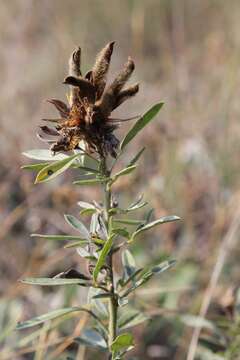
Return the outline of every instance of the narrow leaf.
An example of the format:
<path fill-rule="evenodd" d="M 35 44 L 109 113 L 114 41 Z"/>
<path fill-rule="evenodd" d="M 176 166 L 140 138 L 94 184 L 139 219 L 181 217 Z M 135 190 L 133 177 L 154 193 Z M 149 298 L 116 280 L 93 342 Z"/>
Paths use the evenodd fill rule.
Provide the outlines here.
<path fill-rule="evenodd" d="M 55 319 L 55 318 L 63 316 L 69 313 L 82 310 L 82 308 L 78 307 L 71 307 L 67 308 L 64 308 L 52 311 L 47 313 L 33 318 L 24 322 L 19 322 L 16 328 L 18 330 L 19 330 L 32 327 L 38 325 L 47 321 Z"/>
<path fill-rule="evenodd" d="M 90 233 L 92 234 L 96 234 L 97 230 L 96 232 L 97 228 L 98 220 L 98 214 L 94 213 L 92 216 L 90 226 Z"/>
<path fill-rule="evenodd" d="M 176 260 L 168 260 L 170 261 L 165 261 L 151 268 L 151 272 L 154 274 L 159 274 L 165 271 L 176 264 Z"/>
<path fill-rule="evenodd" d="M 54 155 L 53 154 L 50 150 L 46 149 L 33 149 L 35 150 L 31 150 L 21 153 L 25 156 L 29 158 L 37 160 L 52 161 L 56 161 L 65 159 L 69 157 L 70 156 L 61 153 Z"/>
<path fill-rule="evenodd" d="M 21 166 L 21 169 L 28 170 L 39 171 L 48 165 L 50 164 L 47 162 L 44 163 L 40 163 L 32 164 Z"/>
<path fill-rule="evenodd" d="M 80 242 L 84 241 L 86 243 L 88 242 L 84 240 L 83 241 L 82 237 L 78 236 L 64 235 L 54 235 L 36 234 L 31 234 L 31 237 L 35 237 L 44 238 L 50 240 L 54 240 L 65 241 L 72 240 Z"/>
<path fill-rule="evenodd" d="M 165 271 L 174 265 L 176 262 L 175 260 L 171 260 L 169 261 L 165 261 L 147 270 L 143 270 L 143 271 L 139 279 L 127 290 L 121 295 L 121 298 L 128 296 L 129 294 L 144 284 L 148 281 L 155 275 L 159 274 Z"/>
<path fill-rule="evenodd" d="M 139 209 L 147 205 L 149 203 L 145 202 L 141 202 L 143 203 L 140 203 L 134 206 L 130 207 L 125 211 L 130 212 L 131 212 Z"/>
<path fill-rule="evenodd" d="M 129 239 L 130 236 L 128 231 L 126 229 L 122 228 L 113 228 L 112 231 L 113 234 L 116 234 L 126 238 Z"/>
<path fill-rule="evenodd" d="M 24 278 L 26 279 L 22 279 L 21 282 L 27 284 L 31 285 L 50 286 L 51 286 L 70 285 L 83 283 L 83 280 L 74 278 L 75 279 L 56 278 Z"/>
<path fill-rule="evenodd" d="M 87 202 L 81 201 L 80 201 L 77 203 L 81 208 L 86 209 L 90 209 L 88 208 L 96 209 L 96 207 L 92 204 Z"/>
<path fill-rule="evenodd" d="M 71 165 L 76 159 L 78 156 L 79 158 L 79 154 L 75 154 L 75 155 L 69 157 L 65 159 L 61 160 L 58 161 L 48 165 L 41 170 L 40 171 L 37 176 L 35 182 L 36 183 L 45 182 L 51 180 L 59 175 L 68 169 Z"/>
<path fill-rule="evenodd" d="M 93 185 L 101 183 L 104 183 L 111 179 L 109 178 L 105 178 L 101 179 L 97 178 L 92 178 L 94 179 L 90 179 L 82 180 L 74 181 L 73 184 L 78 185 Z"/>
<path fill-rule="evenodd" d="M 127 134 L 121 143 L 120 148 L 122 151 L 130 141 L 147 125 L 157 114 L 163 105 L 164 103 L 162 102 L 155 105 L 142 116 L 134 125 Z"/>
<path fill-rule="evenodd" d="M 90 239 L 90 234 L 88 230 L 83 223 L 72 215 L 65 214 L 64 217 L 68 224 L 71 226 L 81 234 L 83 240 L 84 239 Z"/>
<path fill-rule="evenodd" d="M 141 268 L 137 269 L 134 273 L 133 272 L 131 276 L 124 281 L 125 280 L 120 279 L 119 283 L 122 288 L 126 286 L 130 281 L 134 281 L 134 283 L 136 279 L 135 279 L 143 270 L 143 268 Z"/>
<path fill-rule="evenodd" d="M 122 262 L 123 266 L 124 276 L 123 275 L 124 280 L 126 280 L 135 272 L 136 268 L 136 266 L 135 261 L 133 256 L 129 250 L 124 250 L 122 253 Z"/>
<path fill-rule="evenodd" d="M 80 211 L 80 215 L 91 215 L 97 211 L 96 207 L 92 204 L 87 202 L 79 201 L 78 204 L 83 210 Z"/>
<path fill-rule="evenodd" d="M 122 219 L 114 218 L 114 222 L 122 224 L 131 225 L 138 225 L 142 224 L 142 220 L 128 219 Z"/>
<path fill-rule="evenodd" d="M 180 220 L 180 217 L 173 215 L 171 216 L 166 216 L 162 217 L 159 219 L 149 223 L 148 224 L 141 227 L 133 233 L 131 239 L 130 238 L 129 242 L 132 242 L 139 233 L 140 235 L 140 233 L 150 229 L 160 224 L 165 224 L 163 223 L 171 222 L 175 221 Z"/>
<path fill-rule="evenodd" d="M 79 165 L 81 166 L 75 166 L 79 169 L 87 172 L 90 174 L 99 174 L 99 171 L 95 169 L 89 167 L 83 166 Z M 82 156 L 84 156 L 83 154 Z"/>
<path fill-rule="evenodd" d="M 89 209 L 84 209 L 80 211 L 80 215 L 84 215 L 82 216 L 86 215 L 90 215 L 94 214 L 97 210 L 93 208 L 87 208 Z"/>
<path fill-rule="evenodd" d="M 116 181 L 119 177 L 129 174 L 135 170 L 136 169 L 136 165 L 131 165 L 133 166 L 129 166 L 123 169 L 117 173 L 113 176 L 112 183 Z"/>
<path fill-rule="evenodd" d="M 101 337 L 99 333 L 91 329 L 87 329 L 82 332 L 81 336 L 75 338 L 74 340 L 78 343 L 83 344 L 90 347 L 98 348 L 102 350 L 106 350 L 107 348 L 107 346 L 105 340 Z"/>
<path fill-rule="evenodd" d="M 81 247 L 85 245 L 89 244 L 89 240 L 81 240 L 79 241 L 73 242 L 64 246 L 64 248 L 68 248 Z"/>
<path fill-rule="evenodd" d="M 107 240 L 103 248 L 100 253 L 96 266 L 94 270 L 93 277 L 95 283 L 97 280 L 98 275 L 101 269 L 105 262 L 107 256 L 112 246 L 113 240 L 113 236 L 110 236 Z"/>

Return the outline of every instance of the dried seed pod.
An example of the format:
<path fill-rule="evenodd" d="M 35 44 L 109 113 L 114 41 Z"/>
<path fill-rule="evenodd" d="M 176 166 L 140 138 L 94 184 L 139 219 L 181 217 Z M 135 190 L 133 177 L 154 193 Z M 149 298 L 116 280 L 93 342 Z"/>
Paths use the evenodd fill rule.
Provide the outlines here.
<path fill-rule="evenodd" d="M 79 88 L 79 95 L 81 99 L 84 99 L 86 97 L 90 103 L 93 103 L 95 99 L 95 89 L 94 85 L 91 84 L 91 82 L 83 78 L 77 78 L 73 76 L 69 76 L 65 78 L 63 83 L 66 84 L 74 86 Z"/>
<path fill-rule="evenodd" d="M 69 75 L 76 76 L 81 76 L 81 68 L 80 70 L 81 62 L 81 48 L 79 47 L 75 49 L 70 57 L 69 62 Z"/>
<path fill-rule="evenodd" d="M 114 109 L 118 107 L 120 105 L 125 101 L 136 94 L 139 90 L 139 84 L 135 84 L 135 85 L 130 86 L 127 88 L 123 90 L 121 90 L 117 97 L 116 102 L 114 108 Z"/>
<path fill-rule="evenodd" d="M 117 104 L 117 99 L 120 92 L 127 81 L 130 77 L 133 71 L 135 66 L 133 60 L 129 57 L 128 61 L 125 65 L 123 69 L 115 79 L 111 85 L 107 88 L 102 97 L 99 101 L 98 105 L 101 109 L 103 116 L 108 117 L 113 110 L 117 107 L 116 102 Z"/>
<path fill-rule="evenodd" d="M 95 64 L 93 67 L 91 77 L 92 75 L 92 81 L 95 86 L 97 90 L 96 97 L 96 99 L 99 99 L 102 95 L 105 88 L 106 82 L 106 76 L 109 68 L 112 52 L 113 52 L 114 42 L 111 42 L 105 46 L 97 56 Z"/>
<path fill-rule="evenodd" d="M 114 94 L 118 94 L 121 90 L 131 75 L 134 70 L 135 66 L 133 61 L 129 56 L 127 63 L 125 64 L 123 69 L 116 78 L 110 86 L 109 89 L 110 92 L 111 90 Z"/>
<path fill-rule="evenodd" d="M 81 49 L 79 46 L 78 48 L 74 50 L 70 57 L 69 62 L 69 76 L 74 76 L 78 77 L 81 76 L 80 64 L 81 58 Z M 70 90 L 69 101 L 71 107 L 77 100 L 79 96 L 79 91 L 78 87 L 72 86 L 71 86 Z"/>

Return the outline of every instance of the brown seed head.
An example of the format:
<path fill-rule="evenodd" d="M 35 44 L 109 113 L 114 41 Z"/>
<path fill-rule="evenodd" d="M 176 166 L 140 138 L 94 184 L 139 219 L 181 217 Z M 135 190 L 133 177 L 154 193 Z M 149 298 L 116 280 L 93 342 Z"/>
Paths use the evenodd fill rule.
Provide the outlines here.
<path fill-rule="evenodd" d="M 54 135 L 58 134 L 61 137 L 51 146 L 52 152 L 69 151 L 78 148 L 80 140 L 84 140 L 87 145 L 89 151 L 98 153 L 102 158 L 109 154 L 116 158 L 119 141 L 113 133 L 121 119 L 113 123 L 114 119 L 110 118 L 111 112 L 126 100 L 134 95 L 138 92 L 139 88 L 138 84 L 124 88 L 134 69 L 134 64 L 133 59 L 129 58 L 123 69 L 111 84 L 106 89 L 106 76 L 108 71 L 113 50 L 114 42 L 111 42 L 104 47 L 98 55 L 92 70 L 91 70 L 82 78 L 80 67 L 81 63 L 81 51 L 80 47 L 74 50 L 69 60 L 69 74 L 65 79 L 63 83 L 70 86 L 69 102 L 69 106 L 59 100 L 53 99 L 49 101 L 58 109 L 61 119 L 49 119 L 47 120 L 55 123 L 55 129 L 51 129 L 47 127 L 42 127 L 42 131 L 50 135 Z"/>

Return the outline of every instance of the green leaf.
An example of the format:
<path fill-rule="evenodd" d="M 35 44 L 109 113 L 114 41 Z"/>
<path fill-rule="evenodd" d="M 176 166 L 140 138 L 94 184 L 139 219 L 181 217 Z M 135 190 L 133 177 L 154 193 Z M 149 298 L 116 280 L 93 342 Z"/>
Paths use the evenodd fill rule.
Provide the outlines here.
<path fill-rule="evenodd" d="M 89 173 L 90 174 L 99 174 L 99 171 L 97 169 L 89 168 L 91 167 L 81 166 L 76 166 L 77 168 L 84 171 Z"/>
<path fill-rule="evenodd" d="M 112 246 L 113 242 L 113 236 L 110 236 L 105 243 L 102 250 L 101 250 L 96 266 L 94 270 L 93 275 L 94 282 L 98 281 L 97 280 L 98 275 L 101 269 L 105 262 L 107 256 Z"/>
<path fill-rule="evenodd" d="M 143 147 L 133 158 L 130 162 L 129 161 L 128 167 L 134 165 L 139 159 L 145 150 L 145 147 Z"/>
<path fill-rule="evenodd" d="M 75 279 L 77 278 L 72 279 L 66 278 L 68 279 L 60 278 L 26 278 L 21 280 L 19 280 L 23 283 L 31 285 L 50 286 L 51 286 L 70 285 L 83 283 L 85 282 L 81 279 Z"/>
<path fill-rule="evenodd" d="M 135 282 L 135 278 L 143 271 L 143 268 L 140 268 L 138 269 L 128 278 L 124 281 L 125 280 L 121 279 L 120 278 L 119 283 L 122 288 L 124 287 L 131 281 Z"/>
<path fill-rule="evenodd" d="M 91 218 L 90 227 L 90 233 L 92 234 L 96 234 L 97 232 L 98 218 L 98 214 L 94 213 Z"/>
<path fill-rule="evenodd" d="M 39 171 L 48 165 L 50 164 L 47 162 L 44 163 L 40 163 L 32 164 L 21 166 L 21 169 L 28 170 Z"/>
<path fill-rule="evenodd" d="M 64 308 L 52 311 L 47 313 L 33 318 L 24 322 L 21 322 L 17 324 L 16 329 L 19 330 L 32 327 L 40 324 L 45 322 L 46 321 L 52 320 L 58 317 L 60 317 L 72 312 L 84 310 L 82 308 L 78 307 L 70 307 L 68 308 Z"/>
<path fill-rule="evenodd" d="M 79 154 L 75 154 L 75 155 L 65 158 L 67 159 L 60 160 L 51 164 L 48 165 L 41 170 L 40 171 L 37 176 L 35 182 L 36 183 L 45 182 L 51 180 L 59 175 L 68 169 L 76 159 L 78 156 L 79 158 Z"/>
<path fill-rule="evenodd" d="M 125 281 L 135 272 L 136 268 L 136 266 L 135 261 L 133 256 L 129 250 L 124 250 L 122 253 L 122 261 L 124 274 L 123 277 Z"/>
<path fill-rule="evenodd" d="M 95 213 L 96 213 L 97 210 L 92 208 L 87 208 L 89 209 L 84 209 L 80 211 L 80 215 L 84 216 L 85 215 L 91 215 Z"/>
<path fill-rule="evenodd" d="M 122 228 L 113 228 L 112 231 L 113 234 L 119 235 L 128 239 L 129 239 L 130 235 L 128 231 L 126 229 Z"/>
<path fill-rule="evenodd" d="M 169 261 L 165 261 L 147 270 L 143 270 L 143 271 L 139 279 L 128 289 L 121 295 L 121 298 L 128 296 L 129 294 L 144 284 L 148 281 L 155 275 L 159 274 L 165 271 L 174 265 L 176 262 L 175 260 L 171 260 Z"/>
<path fill-rule="evenodd" d="M 79 236 L 63 235 L 55 235 L 35 234 L 31 234 L 31 237 L 35 237 L 44 238 L 50 240 L 68 241 L 73 240 L 80 242 L 88 243 L 88 241 L 81 239 L 83 238 Z"/>
<path fill-rule="evenodd" d="M 78 343 L 80 343 L 90 347 L 98 348 L 102 350 L 106 350 L 107 348 L 106 342 L 105 341 L 99 333 L 91 329 L 87 329 L 82 332 L 81 336 L 75 338 L 74 340 Z"/>
<path fill-rule="evenodd" d="M 46 149 L 33 149 L 35 150 L 31 150 L 21 153 L 25 156 L 29 158 L 37 160 L 52 161 L 56 161 L 66 159 L 70 156 L 61 153 L 54 155 L 53 154 L 50 150 Z"/>
<path fill-rule="evenodd" d="M 89 240 L 82 240 L 74 242 L 73 242 L 64 246 L 64 248 L 68 248 L 79 247 L 83 246 L 87 244 L 89 244 Z"/>
<path fill-rule="evenodd" d="M 101 246 L 105 244 L 105 240 L 102 239 L 96 236 L 92 235 L 92 240 L 94 243 L 95 244 L 99 246 Z"/>
<path fill-rule="evenodd" d="M 68 224 L 71 226 L 81 234 L 83 240 L 84 239 L 89 239 L 90 241 L 90 234 L 88 230 L 83 223 L 72 215 L 65 214 L 64 217 Z"/>
<path fill-rule="evenodd" d="M 144 223 L 145 226 L 147 224 L 150 223 L 151 219 L 152 218 L 154 213 L 154 209 L 152 208 L 148 210 L 144 217 L 145 222 Z"/>
<path fill-rule="evenodd" d="M 165 271 L 176 264 L 176 260 L 167 260 L 169 261 L 165 261 L 151 268 L 151 272 L 154 274 L 159 274 Z"/>
<path fill-rule="evenodd" d="M 134 202 L 129 205 L 128 209 L 134 207 L 140 203 L 141 203 L 142 199 L 143 201 L 143 196 L 145 195 L 141 194 Z"/>
<path fill-rule="evenodd" d="M 104 183 L 110 180 L 110 178 L 101 178 L 103 179 L 97 178 L 92 178 L 94 179 L 90 179 L 74 181 L 73 184 L 78 185 L 93 185 L 101 183 Z"/>
<path fill-rule="evenodd" d="M 164 103 L 162 102 L 155 105 L 142 116 L 134 125 L 127 134 L 121 143 L 120 148 L 122 151 L 130 141 L 147 125 L 157 114 L 163 105 Z"/>
<path fill-rule="evenodd" d="M 147 205 L 149 203 L 145 202 L 141 202 L 143 203 L 140 203 L 134 206 L 128 208 L 127 211 L 127 212 L 131 212 L 139 209 Z"/>
<path fill-rule="evenodd" d="M 144 315 L 144 314 L 134 310 L 128 310 L 128 311 L 123 313 L 121 317 L 119 318 L 118 322 L 118 326 L 121 330 L 136 326 L 149 319 L 150 318 Z"/>
<path fill-rule="evenodd" d="M 131 165 L 133 166 L 129 166 L 123 169 L 114 175 L 113 175 L 111 183 L 114 183 L 119 177 L 124 176 L 131 173 L 136 169 L 136 165 Z"/>
<path fill-rule="evenodd" d="M 96 207 L 92 204 L 87 202 L 79 201 L 78 204 L 83 210 L 80 211 L 80 215 L 91 215 L 97 211 Z"/>
<path fill-rule="evenodd" d="M 102 215 L 101 214 L 97 214 L 96 234 L 102 239 L 107 240 L 108 236 L 108 230 L 107 230 L 105 222 Z M 111 219 L 110 218 L 109 225 L 109 232 L 111 231 L 111 227 L 112 227 L 111 223 Z"/>
<path fill-rule="evenodd" d="M 133 345 L 133 335 L 130 333 L 124 333 L 120 335 L 116 337 L 116 338 L 111 345 L 111 349 L 113 352 L 117 352 L 125 348 Z"/>
<path fill-rule="evenodd" d="M 114 222 L 128 225 L 137 225 L 142 224 L 142 220 L 128 219 L 122 219 L 114 218 Z"/>
<path fill-rule="evenodd" d="M 87 202 L 81 201 L 80 201 L 77 203 L 81 208 L 86 209 L 90 209 L 88 208 L 96 209 L 96 207 L 92 204 Z"/>
<path fill-rule="evenodd" d="M 148 224 L 141 227 L 133 233 L 131 239 L 130 238 L 129 242 L 132 242 L 139 233 L 140 235 L 140 233 L 150 229 L 160 224 L 163 224 L 169 222 L 180 220 L 180 217 L 173 215 L 171 216 L 166 216 L 162 217 L 159 219 L 149 223 Z"/>

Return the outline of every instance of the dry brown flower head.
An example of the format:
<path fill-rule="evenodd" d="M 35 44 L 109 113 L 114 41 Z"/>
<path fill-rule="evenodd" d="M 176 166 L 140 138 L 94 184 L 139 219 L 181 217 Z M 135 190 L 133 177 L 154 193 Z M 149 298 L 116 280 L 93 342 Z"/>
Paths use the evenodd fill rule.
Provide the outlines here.
<path fill-rule="evenodd" d="M 65 78 L 64 83 L 70 86 L 70 93 L 68 97 L 69 106 L 60 100 L 52 99 L 48 101 L 56 107 L 60 115 L 60 119 L 44 119 L 55 124 L 55 128 L 51 128 L 47 126 L 41 126 L 42 131 L 49 135 L 58 136 L 58 140 L 47 140 L 47 142 L 52 143 L 51 150 L 55 153 L 62 151 L 69 151 L 79 148 L 79 142 L 83 140 L 87 147 L 87 151 L 97 153 L 102 157 L 109 154 L 115 158 L 119 141 L 113 133 L 121 121 L 120 119 L 114 119 L 110 117 L 112 111 L 129 98 L 135 95 L 139 89 L 139 85 L 137 84 L 124 88 L 134 69 L 134 62 L 130 57 L 122 70 L 108 87 L 106 87 L 106 76 L 108 71 L 113 50 L 114 42 L 111 42 L 104 47 L 97 56 L 96 61 L 91 71 L 88 71 L 83 78 L 80 67 L 81 65 L 81 51 L 80 47 L 76 48 L 69 59 L 69 75 Z"/>

